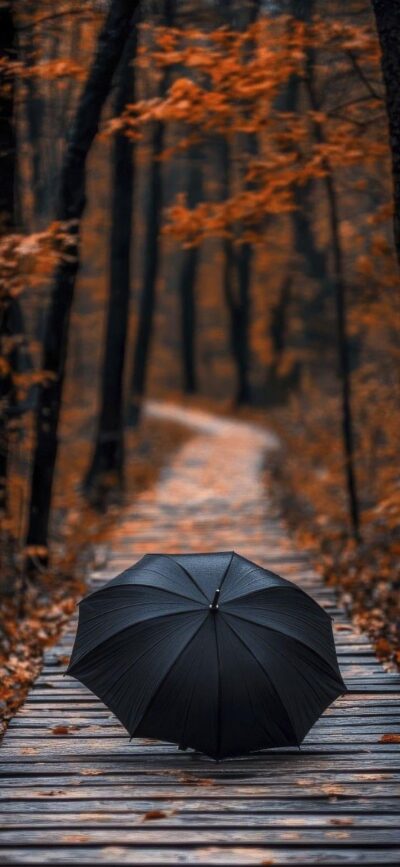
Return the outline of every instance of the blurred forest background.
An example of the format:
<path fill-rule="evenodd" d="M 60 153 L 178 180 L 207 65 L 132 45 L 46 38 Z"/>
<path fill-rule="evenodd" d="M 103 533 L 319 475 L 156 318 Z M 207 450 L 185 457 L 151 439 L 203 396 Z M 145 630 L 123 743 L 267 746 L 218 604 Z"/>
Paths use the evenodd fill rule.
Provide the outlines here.
<path fill-rule="evenodd" d="M 387 11 L 380 0 L 156 0 L 63 0 L 56 6 L 48 0 L 0 1 L 0 337 L 1 659 L 4 684 L 0 702 L 7 716 L 37 667 L 41 648 L 71 611 L 80 588 L 78 565 L 117 517 L 121 502 L 152 482 L 185 431 L 140 417 L 144 398 L 151 396 L 253 418 L 277 431 L 282 444 L 272 472 L 277 501 L 303 543 L 312 547 L 327 579 L 338 585 L 358 622 L 369 629 L 382 656 L 400 663 L 398 558 L 400 549 L 398 274 L 399 218 L 393 235 L 393 167 L 395 213 L 400 203 L 400 14 L 398 0 Z"/>

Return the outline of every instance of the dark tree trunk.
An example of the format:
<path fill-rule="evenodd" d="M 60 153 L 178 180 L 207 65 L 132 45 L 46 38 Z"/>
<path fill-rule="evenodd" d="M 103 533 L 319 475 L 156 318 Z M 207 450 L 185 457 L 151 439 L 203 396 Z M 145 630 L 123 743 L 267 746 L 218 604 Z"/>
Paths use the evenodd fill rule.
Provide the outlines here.
<path fill-rule="evenodd" d="M 236 407 L 251 402 L 251 390 L 249 378 L 250 356 L 249 338 L 250 324 L 250 293 L 253 253 L 252 245 L 247 242 L 242 242 L 236 245 L 228 238 L 224 244 L 225 255 L 223 285 L 229 316 L 230 346 L 236 369 L 236 386 L 234 400 Z M 235 29 L 244 29 L 255 22 L 259 16 L 261 4 L 260 0 L 251 0 L 244 6 L 236 5 L 230 0 L 225 0 L 221 5 L 221 12 L 225 24 Z M 222 177 L 222 194 L 224 199 L 229 198 L 231 189 L 230 172 L 231 150 L 228 142 L 225 138 L 219 145 Z M 241 151 L 254 157 L 257 153 L 258 147 L 257 138 L 253 135 L 240 136 Z M 247 53 L 251 53 L 251 46 L 248 46 Z"/>
<path fill-rule="evenodd" d="M 0 238 L 15 229 L 16 143 L 14 117 L 15 83 L 13 75 L 6 69 L 3 80 L 0 85 Z M 0 289 L 0 442 L 0 521 L 3 521 L 7 511 L 7 482 L 9 451 L 10 421 L 10 411 L 15 401 L 15 392 L 12 371 L 12 360 L 9 347 L 10 329 L 10 318 L 12 314 L 13 300 L 8 293 L 6 282 Z M 13 2 L 5 2 L 0 5 L 0 59 L 7 63 L 16 61 L 16 34 Z"/>
<path fill-rule="evenodd" d="M 335 186 L 332 174 L 328 173 L 324 180 L 327 194 L 332 242 L 332 246 L 334 270 L 334 281 L 337 327 L 337 333 L 342 410 L 342 434 L 344 447 L 346 480 L 350 517 L 354 539 L 361 542 L 359 504 L 355 468 L 354 428 L 351 395 L 351 365 L 347 327 L 347 320 L 346 287 L 339 229 L 339 223 L 337 199 Z"/>
<path fill-rule="evenodd" d="M 113 172 L 112 191 L 110 262 L 108 307 L 106 325 L 105 347 L 102 372 L 99 421 L 93 457 L 85 481 L 85 491 L 92 503 L 102 506 L 112 492 L 117 495 L 123 484 L 123 384 L 130 297 L 130 258 L 131 246 L 134 178 L 133 149 L 132 141 L 123 133 L 117 133 L 114 137 L 112 159 Z M 119 116 L 127 103 L 134 101 L 134 76 L 132 63 L 136 55 L 137 41 L 136 27 L 127 43 L 120 66 L 113 110 L 115 116 Z"/>
<path fill-rule="evenodd" d="M 164 139 L 164 124 L 157 121 L 153 130 L 151 148 L 151 161 L 149 183 L 147 194 L 148 198 L 146 220 L 146 233 L 144 245 L 144 269 L 142 289 L 139 302 L 138 323 L 134 351 L 131 385 L 127 415 L 127 425 L 134 427 L 139 422 L 142 401 L 146 388 L 148 362 L 153 326 L 156 296 L 156 283 L 159 270 L 160 248 L 160 234 L 162 207 L 162 164 L 160 158 L 163 149 Z"/>
<path fill-rule="evenodd" d="M 236 346 L 236 353 L 238 376 L 238 383 L 235 402 L 238 406 L 249 403 L 251 399 L 251 392 L 249 380 L 250 349 L 249 344 L 250 320 L 250 291 L 251 269 L 253 258 L 253 249 L 251 244 L 245 242 L 240 244 L 238 249 L 235 253 L 237 273 L 238 289 L 237 299 L 232 318 L 232 339 Z"/>
<path fill-rule="evenodd" d="M 381 56 L 382 68 L 386 92 L 386 103 L 389 126 L 392 161 L 394 211 L 394 237 L 397 256 L 400 265 L 400 0 L 372 0 L 381 49 Z"/>
<path fill-rule="evenodd" d="M 331 289 L 335 298 L 337 334 L 336 338 L 341 392 L 341 421 L 346 483 L 350 523 L 354 539 L 360 542 L 360 527 L 359 504 L 355 467 L 354 427 L 351 394 L 351 367 L 350 348 L 347 325 L 347 298 L 343 259 L 339 229 L 338 206 L 334 178 L 328 161 L 326 161 L 326 175 L 322 182 L 325 186 L 328 206 L 333 265 L 333 279 L 331 279 L 325 254 L 316 247 L 311 225 L 306 212 L 308 191 L 295 191 L 295 197 L 297 208 L 293 218 L 295 243 L 298 252 L 303 251 L 303 256 L 309 276 L 319 281 L 321 298 L 325 296 Z M 318 111 L 320 107 L 314 86 L 314 52 L 311 48 L 307 53 L 304 82 L 312 111 Z M 314 13 L 315 4 L 314 0 L 291 0 L 291 15 L 301 20 L 309 21 Z M 296 110 L 298 82 L 294 77 L 290 83 L 291 89 L 289 110 Z M 314 135 L 317 142 L 321 144 L 325 141 L 321 124 L 314 124 Z"/>
<path fill-rule="evenodd" d="M 99 38 L 95 57 L 87 81 L 80 99 L 66 149 L 61 177 L 58 218 L 64 226 L 65 237 L 62 256 L 56 272 L 46 326 L 42 367 L 52 375 L 47 384 L 40 389 L 37 412 L 36 445 L 34 454 L 31 497 L 27 543 L 28 547 L 47 549 L 48 529 L 53 481 L 58 445 L 57 435 L 66 361 L 70 314 L 79 262 L 79 232 L 81 219 L 85 205 L 85 173 L 87 156 L 97 132 L 102 109 L 110 90 L 113 77 L 133 25 L 133 15 L 141 0 L 113 0 Z"/>
<path fill-rule="evenodd" d="M 267 405 L 271 406 L 285 404 L 293 390 L 298 387 L 301 368 L 298 360 L 287 373 L 281 374 L 279 368 L 287 343 L 289 314 L 291 305 L 293 277 L 289 275 L 283 279 L 280 289 L 278 300 L 271 314 L 270 334 L 273 352 L 273 360 L 268 369 L 266 383 Z"/>
<path fill-rule="evenodd" d="M 161 159 L 164 146 L 165 126 L 161 121 L 153 124 L 151 146 L 151 160 L 147 198 L 146 230 L 144 245 L 144 269 L 142 289 L 139 302 L 138 323 L 134 351 L 130 392 L 127 410 L 127 424 L 133 428 L 139 422 L 143 398 L 145 394 L 149 355 L 151 343 L 156 297 L 156 287 L 159 270 L 160 256 L 160 236 L 163 200 L 163 165 Z M 165 26 L 173 26 L 175 7 L 175 0 L 164 0 L 164 12 L 161 23 Z M 161 86 L 162 93 L 167 90 L 170 78 L 170 72 L 167 67 Z"/>
<path fill-rule="evenodd" d="M 25 109 L 26 115 L 27 136 L 29 141 L 31 161 L 31 179 L 33 199 L 33 220 L 35 229 L 46 224 L 46 217 L 44 205 L 45 201 L 45 196 L 42 159 L 42 150 L 43 144 L 42 139 L 44 112 L 44 102 L 39 92 L 38 84 L 34 77 L 29 74 L 29 68 L 37 62 L 38 46 L 35 31 L 35 2 L 27 2 L 26 7 L 28 21 L 23 41 L 22 48 L 27 74 L 25 83 L 26 91 Z"/>
<path fill-rule="evenodd" d="M 250 270 L 252 254 L 251 244 L 241 243 L 236 250 L 233 240 L 229 238 L 224 241 L 224 261 L 223 288 L 229 316 L 229 325 L 230 347 L 236 370 L 236 383 L 234 399 L 235 405 L 239 406 L 250 402 L 249 363 L 250 279 Z M 219 142 L 219 150 L 221 162 L 222 186 L 222 195 L 224 200 L 228 199 L 230 194 L 230 163 L 231 157 L 229 144 L 225 138 Z"/>
<path fill-rule="evenodd" d="M 0 235 L 5 234 L 15 228 L 15 209 L 16 155 L 16 142 L 14 117 L 15 78 L 6 67 L 0 89 L 0 227 Z M 14 15 L 14 3 L 10 0 L 0 4 L 0 56 L 6 63 L 15 61 L 17 57 L 16 34 Z"/>
<path fill-rule="evenodd" d="M 300 185 L 295 186 L 293 194 L 295 207 L 291 214 L 293 230 L 294 247 L 297 255 L 302 262 L 305 275 L 316 283 L 317 291 L 311 300 L 302 300 L 304 326 L 304 330 L 307 341 L 313 341 L 320 337 L 320 324 L 323 320 L 327 299 L 331 296 L 333 288 L 329 270 L 328 260 L 325 250 L 319 248 L 316 241 L 312 215 L 314 210 L 313 199 L 315 192 L 315 184 L 312 180 Z M 290 113 L 302 113 L 298 103 L 301 95 L 302 77 L 292 74 L 277 105 L 278 109 Z M 309 22 L 314 12 L 314 0 L 306 0 L 302 3 L 297 0 L 292 0 L 291 7 L 291 13 L 295 19 Z M 310 50 L 306 58 L 304 74 L 312 77 L 313 56 Z"/>
<path fill-rule="evenodd" d="M 197 393 L 198 387 L 196 365 L 196 347 L 195 343 L 196 327 L 196 311 L 195 288 L 199 255 L 199 248 L 197 245 L 182 251 L 182 255 L 178 286 L 181 309 L 181 337 L 183 391 L 187 394 Z M 189 208 L 195 208 L 202 199 L 203 183 L 203 175 L 201 162 L 202 154 L 198 147 L 194 146 L 190 150 L 188 156 L 187 203 Z"/>
<path fill-rule="evenodd" d="M 327 258 L 325 251 L 319 249 L 316 243 L 311 217 L 313 205 L 312 200 L 315 185 L 311 181 L 295 188 L 294 197 L 296 207 L 293 213 L 293 226 L 296 251 L 303 259 L 307 276 L 316 281 L 319 286 L 319 293 L 320 297 L 326 296 L 332 289 Z M 315 8 L 315 0 L 291 0 L 292 15 L 299 20 L 309 22 L 312 18 Z M 301 80 L 298 76 L 292 75 L 287 90 L 285 110 L 289 112 L 298 112 L 299 94 Z M 311 80 L 313 76 L 314 56 L 313 52 L 310 48 L 306 56 L 304 75 Z M 315 314 L 322 311 L 315 310 Z"/>
<path fill-rule="evenodd" d="M 347 292 L 341 243 L 339 229 L 339 221 L 337 197 L 334 179 L 331 167 L 327 159 L 325 164 L 326 174 L 323 180 L 326 191 L 332 248 L 333 268 L 333 287 L 336 310 L 337 342 L 338 362 L 341 393 L 341 421 L 347 494 L 352 535 L 356 542 L 361 542 L 359 501 L 355 467 L 354 426 L 351 393 L 351 362 L 347 323 Z M 306 82 L 306 86 L 312 110 L 317 112 L 320 107 L 314 88 L 311 67 Z M 314 129 L 315 138 L 320 144 L 324 144 L 324 136 L 322 124 L 315 124 Z"/>

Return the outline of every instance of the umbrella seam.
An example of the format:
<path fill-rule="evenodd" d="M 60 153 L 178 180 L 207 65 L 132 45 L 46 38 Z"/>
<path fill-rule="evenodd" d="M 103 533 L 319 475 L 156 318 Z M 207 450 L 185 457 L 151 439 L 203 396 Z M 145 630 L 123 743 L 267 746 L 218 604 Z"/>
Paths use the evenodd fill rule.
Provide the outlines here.
<path fill-rule="evenodd" d="M 258 665 L 266 678 L 281 705 L 286 716 L 297 746 L 301 746 L 297 737 L 292 720 L 284 702 L 266 670 L 247 643 L 228 622 L 225 617 L 223 617 L 224 621 L 228 627 L 240 641 Z"/>
<path fill-rule="evenodd" d="M 245 617 L 228 610 L 226 612 L 227 614 L 248 623 L 252 623 L 278 635 L 283 635 L 288 639 L 296 642 L 307 650 L 310 651 L 325 662 L 329 668 L 335 675 L 337 678 L 339 670 L 339 677 L 343 680 L 338 664 L 338 671 L 335 670 L 330 663 L 313 648 L 300 639 L 289 635 L 282 630 L 274 629 L 274 627 L 265 625 L 254 620 L 249 617 Z M 336 653 L 335 645 L 333 639 L 333 646 Z M 224 607 L 227 609 L 227 605 Z"/>
<path fill-rule="evenodd" d="M 201 628 L 203 626 L 207 616 L 207 612 L 204 612 L 204 619 L 186 643 L 180 650 L 175 658 L 161 679 L 143 712 L 132 733 L 128 732 L 132 738 L 136 730 L 143 720 L 143 719 L 168 676 L 184 651 L 185 651 L 196 636 Z"/>
<path fill-rule="evenodd" d="M 153 650 L 161 643 L 165 640 L 165 635 L 164 637 L 157 639 L 150 649 L 149 647 L 145 650 L 137 657 L 135 659 L 132 663 L 130 663 L 127 669 L 123 671 L 121 675 L 114 680 L 113 684 L 113 688 L 117 682 L 118 683 L 125 675 L 126 675 L 128 670 L 145 656 L 150 651 L 148 650 Z M 199 629 L 200 629 L 204 622 L 204 619 L 194 634 L 188 641 L 184 646 L 180 652 L 184 652 L 183 651 L 188 645 L 188 644 L 197 633 Z M 152 696 L 141 717 L 139 722 L 138 722 L 136 727 L 141 724 L 140 723 L 150 704 L 152 700 L 153 696 Z M 101 700 L 105 703 L 107 707 L 111 708 L 105 693 L 104 696 L 105 697 L 99 696 Z M 79 677 L 75 675 L 71 675 L 81 683 L 84 681 L 81 681 Z M 116 711 L 112 710 L 112 711 L 118 720 L 119 718 L 117 714 Z M 173 665 L 179 657 L 180 653 L 179 653 Z M 132 736 L 127 728 L 129 734 L 130 734 L 131 738 L 133 737 L 133 733 Z M 165 676 L 167 676 L 169 672 L 167 672 Z M 93 650 L 97 649 L 98 648 L 94 648 Z M 120 631 L 124 631 L 126 630 L 122 630 Z M 163 618 L 158 618 L 161 619 Z"/>
<path fill-rule="evenodd" d="M 190 572 L 172 556 L 167 554 L 163 555 L 169 559 L 173 562 L 186 574 L 208 602 L 209 600 L 205 593 Z"/>
<path fill-rule="evenodd" d="M 185 614 L 196 613 L 200 613 L 196 608 L 195 610 L 172 612 L 168 612 L 164 614 L 142 619 L 136 623 L 129 624 L 117 632 L 113 633 L 86 652 L 75 661 L 69 665 L 65 673 L 69 675 L 71 667 L 79 663 L 89 654 L 96 650 L 117 635 L 120 635 L 127 630 L 136 626 L 140 626 L 144 622 L 148 623 L 155 620 L 173 616 L 179 616 Z M 205 616 L 208 612 L 204 609 Z M 71 656 L 72 659 L 74 647 L 73 648 Z"/>
<path fill-rule="evenodd" d="M 128 603 L 111 608 L 109 608 L 106 612 L 102 611 L 103 612 L 93 613 L 92 617 L 88 616 L 85 622 L 89 623 L 96 619 L 112 612 L 123 610 L 127 608 L 131 607 L 132 604 L 128 602 Z M 137 605 L 149 605 L 153 604 L 166 605 L 176 605 L 175 601 L 168 602 L 164 601 L 154 602 L 154 603 L 149 601 L 145 602 L 136 602 Z M 198 602 L 188 597 L 180 597 L 178 598 L 188 599 L 192 604 L 196 604 L 200 607 L 191 609 L 185 609 L 188 610 L 205 610 L 206 606 L 202 602 Z M 180 595 L 178 594 L 170 594 L 173 595 Z"/>
<path fill-rule="evenodd" d="M 255 589 L 237 596 L 234 596 L 227 600 L 228 602 L 237 599 L 245 598 L 260 592 L 276 590 L 283 591 L 297 591 L 308 599 L 330 620 L 332 619 L 325 609 L 316 602 L 311 595 L 307 593 L 297 585 L 292 582 L 288 581 L 275 573 L 270 572 L 269 574 L 280 579 L 287 582 L 286 586 L 278 585 L 272 585 Z M 257 569 L 253 569 L 246 573 L 242 577 L 246 577 L 250 572 L 257 571 Z"/>
<path fill-rule="evenodd" d="M 186 598 L 194 602 L 198 602 L 198 605 L 202 603 L 190 596 L 186 596 L 185 594 L 181 593 L 177 593 L 176 591 L 154 585 L 141 583 L 140 580 L 133 583 L 124 583 L 126 582 L 120 584 L 116 583 L 111 583 L 115 580 L 111 578 L 111 582 L 103 588 L 97 589 L 92 592 L 83 598 L 78 604 L 80 606 L 86 601 L 90 599 L 94 596 L 101 593 L 112 590 L 116 587 L 127 587 L 127 588 L 136 586 L 151 587 L 167 592 L 173 593 L 182 597 L 182 598 Z M 163 575 L 162 573 L 157 570 L 148 567 L 148 571 L 160 576 L 165 580 L 167 576 Z M 196 588 L 201 592 L 200 588 Z M 166 554 L 161 556 L 167 556 Z M 177 563 L 178 567 L 180 565 Z M 116 577 L 121 577 L 120 575 Z M 189 573 L 186 574 L 189 575 Z"/>
<path fill-rule="evenodd" d="M 245 572 L 239 575 L 240 581 L 241 581 L 248 575 L 255 571 L 259 571 L 262 567 L 252 567 Z M 235 555 L 241 557 L 240 553 Z M 282 577 L 277 575 L 276 577 L 281 578 L 279 577 Z M 237 552 L 231 552 L 234 554 Z M 275 573 L 271 573 L 269 574 L 273 574 Z M 232 597 L 235 598 L 237 597 Z"/>
<path fill-rule="evenodd" d="M 220 657 L 218 637 L 216 619 L 218 614 L 211 612 L 211 616 L 213 616 L 214 622 L 214 632 L 216 648 L 217 674 L 217 724 L 216 755 L 217 761 L 220 757 L 221 749 L 221 675 Z"/>
<path fill-rule="evenodd" d="M 183 726 L 181 733 L 179 746 L 186 750 L 185 735 L 188 718 L 192 703 L 195 690 L 196 682 L 195 678 L 193 675 L 192 685 L 188 702 L 185 710 Z M 197 659 L 196 674 L 199 667 L 200 657 L 198 657 Z M 202 625 L 206 622 L 205 618 Z"/>
<path fill-rule="evenodd" d="M 235 556 L 235 552 L 233 551 L 232 550 L 230 559 L 228 564 L 224 572 L 221 580 L 219 583 L 219 589 L 221 590 L 226 577 L 229 571 L 232 564 L 233 558 Z"/>
<path fill-rule="evenodd" d="M 254 707 L 254 703 L 250 692 L 248 688 L 247 682 L 245 682 L 245 686 L 249 702 L 253 712 L 254 718 L 266 735 L 270 737 L 269 733 L 265 726 L 263 721 L 256 712 Z M 281 703 L 286 716 L 288 717 L 289 725 L 296 742 L 296 746 L 300 747 L 300 745 L 285 707 L 282 702 L 276 689 L 270 680 L 268 676 L 267 677 L 278 699 Z M 265 670 L 261 667 L 264 674 L 265 676 Z M 289 743 L 287 746 L 291 746 Z"/>
<path fill-rule="evenodd" d="M 304 671 L 300 669 L 292 659 L 288 660 L 284 654 L 280 650 L 272 649 L 279 656 L 283 656 L 287 663 L 293 667 L 297 674 L 298 674 L 305 680 L 314 695 L 318 701 L 321 699 L 315 689 L 314 683 L 307 676 Z M 240 616 L 231 614 L 230 616 L 236 617 L 245 621 L 246 622 L 245 618 L 240 618 Z M 301 642 L 297 642 L 309 650 L 311 649 Z M 286 637 L 290 640 L 297 641 L 294 639 L 292 639 L 288 636 Z M 269 627 L 260 627 L 267 629 L 268 632 Z M 340 674 L 340 679 L 343 684 L 343 681 Z M 335 675 L 337 679 L 337 674 L 335 671 Z M 272 628 L 270 631 L 275 632 Z M 317 653 L 317 658 L 320 658 Z M 329 666 L 332 672 L 331 666 Z M 283 700 L 281 699 L 281 700 L 283 704 Z M 312 723 L 311 728 L 314 723 Z"/>

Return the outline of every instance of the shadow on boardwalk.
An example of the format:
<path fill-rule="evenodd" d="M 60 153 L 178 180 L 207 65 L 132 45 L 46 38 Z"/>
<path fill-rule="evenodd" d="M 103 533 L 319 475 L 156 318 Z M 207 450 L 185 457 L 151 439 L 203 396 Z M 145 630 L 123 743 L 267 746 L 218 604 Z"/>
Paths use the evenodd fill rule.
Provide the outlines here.
<path fill-rule="evenodd" d="M 217 764 L 196 755 L 179 753 L 174 746 L 137 739 L 131 742 L 111 713 L 80 684 L 62 676 L 75 628 L 74 621 L 57 646 L 46 654 L 44 668 L 22 709 L 11 724 L 0 751 L 2 777 L 0 862 L 14 864 L 247 864 L 398 864 L 400 860 L 400 744 L 393 735 L 400 732 L 400 676 L 385 673 L 367 640 L 354 629 L 304 555 L 295 548 L 283 521 L 271 505 L 262 478 L 262 468 L 276 442 L 272 435 L 253 424 L 218 418 L 207 413 L 149 402 L 147 413 L 189 426 L 195 434 L 175 454 L 152 490 L 141 493 L 125 511 L 115 530 L 107 566 L 91 575 L 92 586 L 98 586 L 148 552 L 234 550 L 297 582 L 334 616 L 339 662 L 350 693 L 338 700 L 308 734 L 301 751 L 278 750 Z"/>

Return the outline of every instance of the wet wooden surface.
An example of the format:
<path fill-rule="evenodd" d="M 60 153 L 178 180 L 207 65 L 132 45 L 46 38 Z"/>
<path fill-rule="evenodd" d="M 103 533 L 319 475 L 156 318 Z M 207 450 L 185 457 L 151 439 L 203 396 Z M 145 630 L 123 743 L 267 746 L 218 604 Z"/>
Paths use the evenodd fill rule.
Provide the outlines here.
<path fill-rule="evenodd" d="M 92 587 L 97 587 L 148 552 L 233 549 L 299 583 L 332 614 L 340 666 L 350 693 L 336 701 L 308 735 L 300 751 L 278 750 L 217 764 L 195 754 L 178 752 L 175 746 L 138 739 L 131 742 L 111 713 L 85 688 L 63 675 L 76 627 L 74 619 L 56 647 L 46 653 L 44 668 L 22 709 L 11 723 L 0 750 L 0 864 L 106 864 L 287 865 L 400 864 L 400 676 L 383 671 L 367 638 L 355 630 L 303 553 L 296 549 L 280 516 L 274 511 L 261 479 L 262 465 L 275 445 L 273 438 L 251 425 L 217 419 L 205 414 L 152 404 L 149 411 L 179 420 L 193 428 L 193 437 L 177 452 L 152 491 L 143 492 L 123 514 L 104 568 L 91 574 Z"/>

